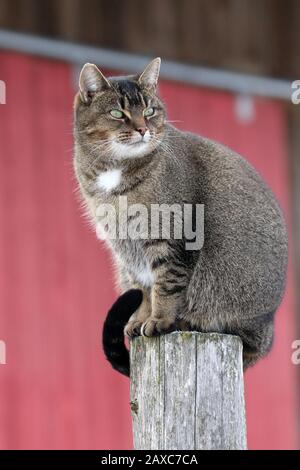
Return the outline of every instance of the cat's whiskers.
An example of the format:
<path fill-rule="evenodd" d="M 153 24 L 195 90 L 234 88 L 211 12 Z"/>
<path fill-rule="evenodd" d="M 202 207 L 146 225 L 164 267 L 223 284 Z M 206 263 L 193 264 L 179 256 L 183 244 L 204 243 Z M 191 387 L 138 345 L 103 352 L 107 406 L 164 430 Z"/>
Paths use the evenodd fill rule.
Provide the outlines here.
<path fill-rule="evenodd" d="M 125 158 L 138 158 L 146 155 L 158 147 L 168 155 L 168 157 L 174 160 L 179 168 L 180 166 L 180 162 L 171 144 L 166 142 L 163 137 L 158 137 L 154 131 L 150 131 L 150 138 L 149 142 L 146 142 L 147 148 L 145 145 L 145 153 L 138 154 L 131 157 L 126 157 L 126 153 L 122 149 L 114 144 L 119 144 L 129 148 L 133 144 L 143 143 L 142 140 L 134 142 L 128 137 L 132 137 L 131 133 L 122 134 L 116 139 L 111 138 L 100 140 L 96 143 L 89 145 L 89 149 L 94 158 L 90 165 L 88 166 L 87 171 L 93 171 L 105 152 L 109 154 L 116 160 L 121 160 Z"/>
<path fill-rule="evenodd" d="M 174 152 L 174 148 L 168 143 L 163 140 L 158 139 L 156 136 L 155 137 L 154 135 L 152 139 L 158 143 L 157 147 L 161 147 L 162 150 L 171 158 L 175 161 L 178 166 L 179 168 L 180 166 L 180 161 L 176 155 L 176 152 Z"/>
<path fill-rule="evenodd" d="M 94 169 L 96 165 L 102 157 L 104 151 L 109 149 L 109 145 L 111 144 L 112 140 L 110 139 L 106 139 L 100 141 L 96 144 L 90 146 L 89 149 L 92 155 L 94 156 L 95 152 L 97 152 L 97 155 L 95 155 L 95 158 L 88 167 L 87 171 L 95 170 Z"/>

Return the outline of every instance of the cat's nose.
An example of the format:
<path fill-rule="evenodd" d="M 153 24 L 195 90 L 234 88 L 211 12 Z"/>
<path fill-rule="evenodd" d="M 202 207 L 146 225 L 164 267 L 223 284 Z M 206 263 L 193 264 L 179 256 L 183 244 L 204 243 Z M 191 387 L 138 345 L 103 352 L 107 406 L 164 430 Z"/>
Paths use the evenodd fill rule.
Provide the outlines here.
<path fill-rule="evenodd" d="M 147 128 L 145 127 L 140 127 L 135 130 L 140 133 L 142 137 L 143 136 L 146 134 L 147 130 Z"/>

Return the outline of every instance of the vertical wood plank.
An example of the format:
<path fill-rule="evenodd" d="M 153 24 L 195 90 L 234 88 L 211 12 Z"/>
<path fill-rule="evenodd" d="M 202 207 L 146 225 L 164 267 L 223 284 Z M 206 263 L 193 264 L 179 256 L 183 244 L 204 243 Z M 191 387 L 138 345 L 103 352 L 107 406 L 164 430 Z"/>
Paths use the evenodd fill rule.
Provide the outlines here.
<path fill-rule="evenodd" d="M 242 343 L 238 337 L 211 333 L 210 335 L 197 334 L 197 377 L 195 410 L 196 420 L 196 449 L 213 450 L 226 449 L 230 450 L 246 448 L 246 432 L 243 375 L 242 364 Z"/>
<path fill-rule="evenodd" d="M 196 335 L 187 333 L 165 335 L 161 337 L 162 347 L 161 349 L 165 351 L 165 373 L 164 380 L 165 384 L 164 393 L 164 413 L 165 417 L 164 428 L 164 449 L 185 450 L 194 449 L 195 441 L 194 428 L 195 430 L 195 413 L 196 369 Z"/>
<path fill-rule="evenodd" d="M 146 342 L 142 337 L 134 339 L 134 355 L 131 355 L 131 369 L 132 373 L 131 378 L 131 408 L 133 423 L 133 437 L 135 449 L 143 449 L 148 448 L 157 449 L 161 449 L 163 440 L 163 435 L 164 417 L 163 413 L 164 393 L 164 371 L 163 367 L 164 357 L 164 351 L 161 351 L 161 337 L 151 338 Z"/>

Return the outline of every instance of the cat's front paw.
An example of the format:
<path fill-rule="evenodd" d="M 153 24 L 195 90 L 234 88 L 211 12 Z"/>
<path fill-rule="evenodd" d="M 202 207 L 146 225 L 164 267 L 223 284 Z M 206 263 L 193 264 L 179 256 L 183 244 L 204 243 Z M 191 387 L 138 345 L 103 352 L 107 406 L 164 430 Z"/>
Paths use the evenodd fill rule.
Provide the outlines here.
<path fill-rule="evenodd" d="M 124 329 L 124 334 L 126 337 L 130 339 L 141 335 L 141 328 L 143 324 L 143 322 L 138 320 L 130 320 L 126 325 Z"/>
<path fill-rule="evenodd" d="M 177 325 L 173 317 L 164 316 L 166 317 L 159 318 L 151 317 L 145 321 L 142 325 L 140 332 L 142 336 L 150 337 L 172 332 L 177 329 Z"/>

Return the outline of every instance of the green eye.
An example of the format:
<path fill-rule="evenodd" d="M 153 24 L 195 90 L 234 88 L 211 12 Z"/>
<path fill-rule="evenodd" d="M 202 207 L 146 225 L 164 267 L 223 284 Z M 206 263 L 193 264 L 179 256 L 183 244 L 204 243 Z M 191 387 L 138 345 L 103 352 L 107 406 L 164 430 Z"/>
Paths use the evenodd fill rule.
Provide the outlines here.
<path fill-rule="evenodd" d="M 110 111 L 110 115 L 116 119 L 123 119 L 124 117 L 124 113 L 122 111 L 115 109 L 114 109 Z"/>
<path fill-rule="evenodd" d="M 151 107 L 144 110 L 144 116 L 146 117 L 150 117 L 154 115 L 155 111 L 153 107 Z"/>

